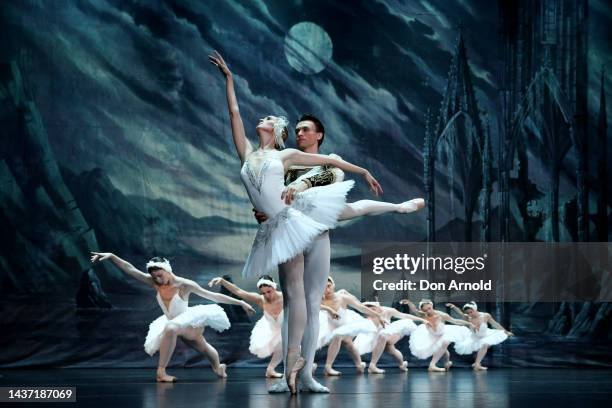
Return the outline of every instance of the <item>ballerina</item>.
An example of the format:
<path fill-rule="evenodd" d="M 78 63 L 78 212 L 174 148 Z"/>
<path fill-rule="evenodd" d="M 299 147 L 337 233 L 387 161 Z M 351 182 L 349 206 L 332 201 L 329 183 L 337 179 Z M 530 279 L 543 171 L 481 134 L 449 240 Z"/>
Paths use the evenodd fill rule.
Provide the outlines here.
<path fill-rule="evenodd" d="M 409 335 L 418 328 L 414 321 L 420 322 L 427 325 L 431 324 L 427 320 L 413 315 L 400 312 L 396 309 L 391 307 L 380 306 L 379 302 L 362 302 L 365 306 L 370 308 L 381 315 L 384 319 L 390 321 L 392 318 L 399 319 L 392 322 L 385 327 L 375 326 L 377 331 L 373 333 L 359 333 L 353 343 L 360 354 L 372 353 L 370 362 L 368 368 L 368 372 L 372 374 L 383 374 L 385 370 L 378 368 L 377 364 L 384 350 L 397 360 L 400 371 L 408 371 L 408 363 L 403 359 L 403 355 L 394 345 L 404 337 Z M 367 318 L 375 325 L 372 317 Z"/>
<path fill-rule="evenodd" d="M 457 353 L 463 355 L 468 355 L 477 352 L 475 363 L 471 365 L 476 372 L 488 369 L 480 364 L 487 353 L 489 347 L 501 343 L 514 334 L 495 321 L 489 313 L 478 312 L 477 304 L 473 301 L 467 303 L 460 309 L 456 306 L 450 303 L 445 304 L 460 316 L 474 325 L 474 329 L 471 335 L 462 340 L 455 343 L 454 348 Z M 489 323 L 495 329 L 488 329 Z"/>
<path fill-rule="evenodd" d="M 306 320 L 306 310 L 303 278 L 304 270 L 303 252 L 323 232 L 334 227 L 345 205 L 346 195 L 353 186 L 353 180 L 309 189 L 297 195 L 291 205 L 287 205 L 281 197 L 284 187 L 284 174 L 286 169 L 293 165 L 315 166 L 320 165 L 331 165 L 340 169 L 362 175 L 375 195 L 382 194 L 382 188 L 369 171 L 344 161 L 322 155 L 308 154 L 295 149 L 276 150 L 284 147 L 284 138 L 288 133 L 287 127 L 288 122 L 284 117 L 270 116 L 261 119 L 256 128 L 260 146 L 255 150 L 246 137 L 235 94 L 232 75 L 223 58 L 217 52 L 208 58 L 223 74 L 226 80 L 226 94 L 234 144 L 242 165 L 240 174 L 248 195 L 255 209 L 264 213 L 270 218 L 259 226 L 251 251 L 243 269 L 243 277 L 262 276 L 278 267 L 287 323 L 287 336 L 282 336 L 287 345 L 286 351 L 284 345 L 285 377 L 288 387 L 293 394 L 297 393 L 296 378 L 306 361 L 300 356 L 300 348 Z"/>
<path fill-rule="evenodd" d="M 461 320 L 455 319 L 445 313 L 435 310 L 431 300 L 424 299 L 419 302 L 418 310 L 413 303 L 406 298 L 399 303 L 408 305 L 410 311 L 414 314 L 422 317 L 430 323 L 430 325 L 420 325 L 417 329 L 413 331 L 410 337 L 410 349 L 412 354 L 419 359 L 426 359 L 432 357 L 427 371 L 434 372 L 440 372 L 449 371 L 452 365 L 452 361 L 450 361 L 450 354 L 447 349 L 450 344 L 464 339 L 470 335 L 469 330 L 465 327 L 454 326 L 445 324 L 445 322 L 451 323 L 455 325 L 473 327 L 472 323 Z M 442 356 L 444 356 L 444 368 L 441 368 L 436 365 Z"/>
<path fill-rule="evenodd" d="M 221 285 L 235 295 L 246 301 L 258 305 L 263 311 L 263 315 L 256 323 L 251 333 L 249 351 L 253 354 L 260 358 L 266 358 L 272 356 L 266 370 L 266 377 L 271 378 L 279 378 L 283 375 L 274 370 L 282 360 L 281 335 L 281 327 L 283 319 L 283 300 L 282 293 L 277 290 L 277 285 L 273 278 L 267 275 L 263 275 L 258 281 L 256 285 L 260 293 L 248 292 L 240 288 L 236 285 L 220 277 L 213 278 L 209 283 L 209 287 Z"/>
<path fill-rule="evenodd" d="M 200 305 L 189 307 L 188 302 L 189 297 L 192 293 L 215 302 L 237 305 L 241 306 L 247 313 L 254 313 L 254 309 L 244 301 L 235 299 L 225 295 L 209 291 L 204 289 L 194 281 L 174 275 L 170 264 L 167 259 L 159 257 L 152 258 L 146 265 L 147 273 L 143 273 L 128 262 L 111 253 L 92 252 L 91 263 L 109 260 L 126 274 L 156 289 L 158 303 L 164 314 L 152 322 L 149 327 L 144 346 L 146 353 L 152 356 L 159 350 L 159 359 L 156 378 L 158 382 L 175 382 L 177 378 L 167 374 L 166 369 L 174 351 L 178 337 L 195 350 L 203 354 L 209 361 L 213 370 L 218 376 L 223 378 L 227 377 L 225 364 L 220 364 L 218 352 L 206 341 L 203 335 L 204 328 L 208 326 L 218 331 L 222 331 L 230 328 L 230 323 L 224 310 L 219 305 Z"/>
<path fill-rule="evenodd" d="M 334 279 L 330 275 L 328 279 L 321 305 L 320 327 L 318 348 L 328 345 L 327 356 L 324 371 L 325 375 L 332 376 L 340 376 L 341 372 L 333 369 L 333 364 L 342 345 L 346 348 L 354 362 L 358 374 L 363 374 L 366 365 L 361 359 L 360 354 L 353 343 L 353 338 L 361 333 L 377 333 L 377 327 L 383 327 L 386 323 L 383 317 L 377 312 L 366 307 L 347 291 L 342 289 L 336 292 Z M 360 312 L 365 314 L 372 318 L 372 322 L 348 308 L 349 306 Z"/>

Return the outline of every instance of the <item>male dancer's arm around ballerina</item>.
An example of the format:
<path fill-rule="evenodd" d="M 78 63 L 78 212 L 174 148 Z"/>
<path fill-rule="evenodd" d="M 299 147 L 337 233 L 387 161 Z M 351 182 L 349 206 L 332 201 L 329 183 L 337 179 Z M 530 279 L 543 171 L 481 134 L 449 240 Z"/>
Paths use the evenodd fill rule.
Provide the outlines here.
<path fill-rule="evenodd" d="M 271 276 L 264 275 L 258 280 L 257 285 L 259 293 L 249 292 L 242 289 L 236 285 L 220 277 L 213 278 L 208 285 L 210 287 L 220 285 L 235 295 L 246 301 L 257 305 L 263 310 L 264 315 L 256 324 L 251 333 L 249 351 L 261 358 L 271 357 L 270 361 L 266 370 L 266 377 L 271 378 L 279 378 L 283 375 L 275 371 L 275 369 L 282 359 L 281 336 L 281 326 L 283 318 L 282 314 L 283 310 L 283 300 L 282 293 L 278 291 L 276 283 Z"/>
<path fill-rule="evenodd" d="M 165 314 L 151 323 L 145 344 L 145 349 L 148 354 L 152 355 L 159 350 L 159 359 L 156 378 L 158 382 L 171 382 L 176 381 L 176 377 L 166 374 L 166 368 L 176 347 L 176 342 L 179 337 L 195 350 L 205 355 L 209 361 L 214 372 L 221 377 L 226 377 L 225 364 L 220 364 L 218 353 L 211 345 L 207 343 L 203 335 L 204 326 L 209 326 L 220 331 L 229 328 L 230 324 L 224 311 L 217 305 L 201 305 L 192 307 L 188 307 L 188 297 L 192 293 L 215 302 L 237 305 L 241 306 L 247 313 L 254 313 L 254 309 L 244 301 L 235 299 L 225 295 L 206 290 L 192 280 L 180 277 L 173 274 L 169 261 L 164 258 L 155 257 L 147 263 L 147 273 L 140 271 L 130 263 L 111 253 L 97 252 L 92 252 L 91 262 L 95 263 L 100 261 L 109 260 L 126 274 L 156 289 L 159 304 Z"/>

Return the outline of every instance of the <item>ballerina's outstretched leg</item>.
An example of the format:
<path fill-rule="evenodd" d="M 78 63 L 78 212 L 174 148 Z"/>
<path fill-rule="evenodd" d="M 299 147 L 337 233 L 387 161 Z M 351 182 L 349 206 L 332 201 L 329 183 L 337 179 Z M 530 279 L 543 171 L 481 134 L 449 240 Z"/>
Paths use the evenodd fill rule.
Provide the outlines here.
<path fill-rule="evenodd" d="M 425 204 L 424 200 L 421 198 L 417 198 L 399 204 L 370 200 L 362 200 L 351 203 L 347 203 L 344 209 L 339 216 L 339 220 L 347 220 L 361 216 L 372 215 L 379 215 L 392 212 L 401 213 L 409 213 L 417 211 L 423 208 Z"/>

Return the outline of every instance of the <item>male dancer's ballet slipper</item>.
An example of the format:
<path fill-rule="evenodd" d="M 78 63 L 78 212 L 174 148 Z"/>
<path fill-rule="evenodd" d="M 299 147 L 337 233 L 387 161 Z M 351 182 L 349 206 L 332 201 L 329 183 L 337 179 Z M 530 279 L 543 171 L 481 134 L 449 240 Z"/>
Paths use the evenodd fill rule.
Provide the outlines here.
<path fill-rule="evenodd" d="M 305 358 L 299 357 L 293 366 L 289 374 L 288 382 L 288 386 L 290 391 L 293 395 L 297 394 L 298 390 L 296 384 L 296 380 L 297 376 L 305 364 Z"/>

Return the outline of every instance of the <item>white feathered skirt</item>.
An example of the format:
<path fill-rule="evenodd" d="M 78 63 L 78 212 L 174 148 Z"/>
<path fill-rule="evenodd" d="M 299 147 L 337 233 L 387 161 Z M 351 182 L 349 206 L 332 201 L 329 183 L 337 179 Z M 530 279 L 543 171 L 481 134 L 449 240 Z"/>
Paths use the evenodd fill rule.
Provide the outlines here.
<path fill-rule="evenodd" d="M 200 305 L 188 307 L 185 311 L 169 320 L 165 314 L 159 317 L 150 323 L 148 333 L 144 345 L 145 352 L 152 356 L 159 350 L 160 345 L 165 328 L 168 323 L 173 323 L 182 328 L 197 328 L 203 331 L 205 327 L 210 327 L 219 332 L 229 329 L 231 325 L 225 312 L 218 304 L 210 304 L 208 305 Z"/>

